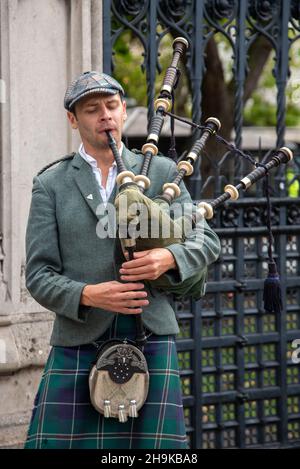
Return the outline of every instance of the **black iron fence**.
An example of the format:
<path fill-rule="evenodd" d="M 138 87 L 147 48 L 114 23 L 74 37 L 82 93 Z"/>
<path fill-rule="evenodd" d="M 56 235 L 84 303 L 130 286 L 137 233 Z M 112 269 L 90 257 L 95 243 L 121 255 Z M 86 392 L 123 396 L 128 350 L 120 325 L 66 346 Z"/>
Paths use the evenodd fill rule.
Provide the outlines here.
<path fill-rule="evenodd" d="M 220 208 L 212 223 L 222 242 L 221 258 L 210 269 L 206 296 L 200 301 L 175 303 L 181 329 L 177 342 L 187 427 L 191 448 L 273 447 L 300 446 L 300 366 L 297 362 L 297 350 L 292 347 L 300 337 L 300 222 L 299 163 L 295 163 L 289 181 L 283 168 L 277 171 L 273 181 L 272 214 L 275 242 L 275 256 L 282 283 L 283 310 L 280 316 L 267 313 L 262 308 L 263 279 L 267 276 L 267 249 L 266 204 L 260 183 L 250 195 Z M 248 71 L 249 50 L 258 36 L 266 38 L 274 52 L 274 74 L 277 92 L 276 125 L 276 149 L 285 144 L 286 100 L 286 87 L 290 77 L 289 56 L 291 49 L 300 36 L 300 7 L 298 1 L 284 0 L 265 1 L 255 0 L 217 0 L 195 1 L 161 0 L 119 1 L 103 0 L 104 71 L 111 73 L 114 44 L 123 32 L 128 30 L 139 39 L 143 49 L 145 74 L 150 116 L 155 95 L 154 84 L 156 72 L 159 66 L 157 53 L 160 42 L 166 34 L 186 36 L 190 44 L 186 67 L 192 89 L 192 120 L 201 123 L 202 85 L 206 73 L 205 52 L 209 40 L 216 34 L 224 36 L 232 49 L 232 63 L 234 91 L 233 117 L 234 139 L 238 147 L 242 146 L 244 95 Z M 218 162 L 213 161 L 210 177 L 204 181 L 198 168 L 190 185 L 193 197 L 197 199 L 201 198 L 208 184 L 213 184 L 215 195 L 219 195 L 228 178 L 235 180 L 244 173 L 244 163 L 234 159 L 232 175 L 226 174 L 226 168 L 234 156 L 228 150 Z"/>

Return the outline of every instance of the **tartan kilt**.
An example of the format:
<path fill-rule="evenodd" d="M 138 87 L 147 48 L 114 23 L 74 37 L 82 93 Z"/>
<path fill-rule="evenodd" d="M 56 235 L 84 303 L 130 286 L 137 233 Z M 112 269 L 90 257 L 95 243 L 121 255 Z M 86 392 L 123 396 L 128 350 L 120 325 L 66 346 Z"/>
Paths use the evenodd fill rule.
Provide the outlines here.
<path fill-rule="evenodd" d="M 90 401 L 88 380 L 91 365 L 95 360 L 97 353 L 95 345 L 91 344 L 74 347 L 65 347 L 55 346 L 51 349 L 34 403 L 25 449 L 187 449 L 187 443 L 175 338 L 171 335 L 160 336 L 152 334 L 149 338 L 144 350 L 148 365 L 150 380 L 148 397 L 137 418 L 128 418 L 128 422 L 120 423 L 116 418 L 105 418 L 95 410 Z M 112 337 L 135 339 L 135 316 L 117 315 L 110 329 L 96 342 L 100 343 Z"/>

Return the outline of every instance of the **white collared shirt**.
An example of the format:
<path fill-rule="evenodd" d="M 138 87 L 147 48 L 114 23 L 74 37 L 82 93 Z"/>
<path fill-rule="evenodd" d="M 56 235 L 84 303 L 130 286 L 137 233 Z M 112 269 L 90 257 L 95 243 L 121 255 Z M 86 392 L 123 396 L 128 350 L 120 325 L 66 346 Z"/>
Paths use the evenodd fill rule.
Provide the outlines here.
<path fill-rule="evenodd" d="M 106 187 L 103 187 L 102 182 L 102 174 L 101 170 L 97 165 L 97 160 L 93 157 L 91 155 L 87 154 L 84 147 L 82 142 L 78 151 L 81 157 L 91 166 L 97 182 L 99 187 L 101 197 L 105 206 L 107 205 L 107 202 L 113 190 L 116 181 L 117 171 L 117 166 L 115 160 L 112 165 L 109 169 L 108 178 L 107 177 Z M 119 153 L 121 154 L 123 149 L 123 144 L 121 141 L 121 145 L 119 149 Z"/>

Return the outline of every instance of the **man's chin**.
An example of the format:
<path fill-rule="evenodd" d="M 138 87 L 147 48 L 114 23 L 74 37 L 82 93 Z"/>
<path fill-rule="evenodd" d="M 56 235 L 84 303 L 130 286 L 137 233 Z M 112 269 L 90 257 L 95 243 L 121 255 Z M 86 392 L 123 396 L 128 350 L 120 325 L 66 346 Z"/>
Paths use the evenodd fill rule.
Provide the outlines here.
<path fill-rule="evenodd" d="M 103 141 L 95 141 L 93 145 L 95 149 L 100 150 L 106 150 L 110 148 L 109 145 L 108 140 L 107 142 Z"/>

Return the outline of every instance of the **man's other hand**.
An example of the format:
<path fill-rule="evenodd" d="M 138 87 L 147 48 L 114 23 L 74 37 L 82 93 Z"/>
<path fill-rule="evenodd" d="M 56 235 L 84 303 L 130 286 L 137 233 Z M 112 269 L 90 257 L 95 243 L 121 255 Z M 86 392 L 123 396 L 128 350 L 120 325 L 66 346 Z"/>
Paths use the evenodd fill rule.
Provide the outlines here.
<path fill-rule="evenodd" d="M 144 287 L 144 283 L 123 283 L 116 281 L 110 281 L 91 285 L 87 285 L 83 288 L 81 298 L 81 304 L 104 309 L 110 311 L 125 314 L 135 314 L 142 313 L 142 307 L 148 305 L 149 301 L 146 299 L 147 295 L 147 291 L 141 291 Z"/>

